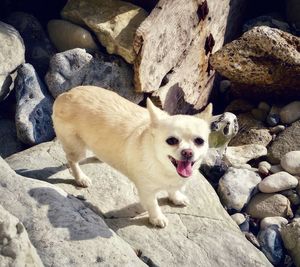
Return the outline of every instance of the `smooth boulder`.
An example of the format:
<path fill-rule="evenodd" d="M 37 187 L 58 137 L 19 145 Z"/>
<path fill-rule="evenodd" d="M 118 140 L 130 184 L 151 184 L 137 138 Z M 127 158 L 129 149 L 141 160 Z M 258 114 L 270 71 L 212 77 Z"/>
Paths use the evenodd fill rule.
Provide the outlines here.
<path fill-rule="evenodd" d="M 282 123 L 286 124 L 290 124 L 300 119 L 300 101 L 294 101 L 283 107 L 280 111 L 280 118 Z"/>
<path fill-rule="evenodd" d="M 0 101 L 4 99 L 8 95 L 12 88 L 10 88 L 15 76 L 10 74 L 20 65 L 25 62 L 25 47 L 22 38 L 17 30 L 12 26 L 0 21 L 0 47 L 1 45 L 0 54 Z"/>
<path fill-rule="evenodd" d="M 53 100 L 46 87 L 40 79 L 32 65 L 28 64 L 24 64 L 21 68 L 18 69 L 18 75 L 16 79 L 15 86 L 16 98 L 17 102 L 16 107 L 16 113 L 15 117 L 17 133 L 18 138 L 24 143 L 30 145 L 34 145 L 43 142 L 49 141 L 53 139 L 55 135 L 51 119 Z"/>
<path fill-rule="evenodd" d="M 10 157 L 6 160 L 17 172 L 25 176 L 37 179 L 43 179 L 64 189 L 70 195 L 74 195 L 85 200 L 86 205 L 104 216 L 106 223 L 125 241 L 153 264 L 158 266 L 169 265 L 176 266 L 180 265 L 197 266 L 207 265 L 215 266 L 222 262 L 223 266 L 243 265 L 250 266 L 257 264 L 265 266 L 271 266 L 265 256 L 248 242 L 240 231 L 236 224 L 222 207 L 216 194 L 207 181 L 200 175 L 188 183 L 186 193 L 192 203 L 186 207 L 179 207 L 171 206 L 164 194 L 159 196 L 159 202 L 164 213 L 169 218 L 169 225 L 163 229 L 155 229 L 148 223 L 148 219 L 140 205 L 135 187 L 128 179 L 105 164 L 89 164 L 82 165 L 84 172 L 91 177 L 93 184 L 90 188 L 84 189 L 74 187 L 74 180 L 66 167 L 66 160 L 60 145 L 56 142 L 49 142 L 34 147 Z M 97 247 L 92 238 L 93 248 Z M 64 205 L 60 198 L 60 205 Z"/>

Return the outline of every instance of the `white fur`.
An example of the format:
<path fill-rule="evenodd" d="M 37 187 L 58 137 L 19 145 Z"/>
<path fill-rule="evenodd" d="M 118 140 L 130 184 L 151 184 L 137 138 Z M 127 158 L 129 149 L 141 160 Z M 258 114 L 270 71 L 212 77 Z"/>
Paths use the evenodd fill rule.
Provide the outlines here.
<path fill-rule="evenodd" d="M 188 199 L 183 193 L 185 185 L 190 178 L 183 178 L 178 174 L 168 155 L 180 161 L 182 149 L 192 149 L 194 157 L 193 173 L 198 171 L 201 161 L 206 154 L 208 149 L 209 126 L 206 121 L 195 116 L 179 115 L 171 116 L 154 106 L 149 98 L 147 102 L 147 109 L 138 106 L 110 91 L 95 86 L 79 86 L 59 96 L 54 103 L 53 118 L 54 127 L 58 138 L 61 142 L 74 177 L 78 185 L 86 187 L 91 185 L 91 179 L 84 174 L 77 163 L 85 157 L 86 148 L 92 150 L 98 159 L 110 165 L 131 179 L 137 187 L 141 203 L 148 212 L 150 221 L 154 226 L 165 227 L 168 221 L 159 207 L 156 196 L 159 191 L 164 190 L 168 192 L 170 200 L 177 205 L 188 205 Z M 168 145 L 165 140 L 171 136 L 178 138 L 180 142 L 176 145 Z M 195 145 L 194 141 L 195 137 L 200 137 L 205 141 L 203 145 Z M 209 115 L 204 112 L 200 114 L 203 118 L 211 116 L 211 110 Z"/>

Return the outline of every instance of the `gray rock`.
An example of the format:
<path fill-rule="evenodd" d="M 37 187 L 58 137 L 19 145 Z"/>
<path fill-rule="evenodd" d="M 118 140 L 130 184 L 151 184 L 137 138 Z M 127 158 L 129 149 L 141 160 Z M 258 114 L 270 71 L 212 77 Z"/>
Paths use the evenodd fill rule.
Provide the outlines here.
<path fill-rule="evenodd" d="M 120 266 L 146 266 L 136 255 L 132 248 L 112 231 L 105 223 L 99 214 L 94 212 L 86 206 L 83 202 L 68 194 L 63 190 L 48 183 L 27 178 L 18 175 L 0 158 L 0 192 L 1 196 L 0 203 L 4 208 L 18 218 L 24 225 L 28 233 L 29 238 L 36 249 L 44 265 L 56 267 L 67 266 L 88 266 L 97 264 L 105 266 L 111 265 Z M 33 160 L 38 164 L 38 159 Z"/>
<path fill-rule="evenodd" d="M 273 194 L 259 193 L 253 197 L 249 203 L 246 209 L 247 214 L 254 218 L 261 219 L 268 217 L 280 216 L 283 217 L 293 217 L 293 213 L 290 206 L 290 201 L 284 196 L 280 194 Z"/>
<path fill-rule="evenodd" d="M 222 80 L 220 83 L 219 89 L 221 93 L 225 93 L 230 88 L 231 84 L 232 83 L 228 80 Z"/>
<path fill-rule="evenodd" d="M 237 116 L 238 117 L 239 131 L 237 135 L 233 138 L 229 144 L 231 146 L 237 146 L 251 144 L 256 144 L 261 145 L 266 147 L 271 141 L 272 140 L 272 136 L 270 135 L 269 130 L 265 127 L 263 123 L 257 120 L 255 120 L 251 113 L 244 113 Z"/>
<path fill-rule="evenodd" d="M 258 106 L 258 109 L 265 110 L 263 111 L 269 112 L 271 108 L 269 104 L 265 102 L 260 102 Z"/>
<path fill-rule="evenodd" d="M 259 190 L 264 193 L 274 193 L 289 189 L 295 188 L 298 184 L 298 179 L 295 177 L 286 172 L 282 171 L 271 175 L 267 177 L 260 182 L 258 186 Z"/>
<path fill-rule="evenodd" d="M 291 151 L 293 151 L 300 150 L 300 121 L 298 121 L 293 123 L 290 127 L 287 127 L 284 131 L 277 135 L 276 139 L 271 145 L 268 150 L 268 159 L 269 159 L 271 163 L 276 164 L 280 163 L 281 158 L 287 153 Z"/>
<path fill-rule="evenodd" d="M 280 122 L 280 115 L 276 114 L 271 114 L 267 116 L 266 121 L 269 126 L 273 127 L 279 124 Z"/>
<path fill-rule="evenodd" d="M 51 118 L 52 112 L 53 98 L 47 91 L 45 86 L 39 78 L 32 65 L 28 64 L 24 64 L 21 68 L 18 69 L 18 75 L 16 79 L 15 87 L 17 103 L 16 112 L 16 126 L 18 138 L 24 143 L 27 144 L 32 145 L 51 140 L 53 139 L 55 135 Z"/>
<path fill-rule="evenodd" d="M 260 244 L 261 249 L 270 261 L 272 264 L 277 265 L 283 262 L 284 256 L 285 256 L 283 242 L 279 231 L 279 227 L 276 225 L 272 225 L 265 229 L 260 231 L 258 235 L 258 240 Z"/>
<path fill-rule="evenodd" d="M 264 146 L 256 144 L 248 144 L 250 145 L 235 146 L 231 146 L 227 147 L 226 151 L 225 158 L 232 166 L 239 166 L 244 164 L 253 159 L 259 158 L 259 157 L 267 155 L 267 150 Z"/>
<path fill-rule="evenodd" d="M 275 126 L 271 128 L 270 129 L 270 133 L 273 134 L 277 134 L 285 130 L 286 127 L 283 125 L 279 125 Z"/>
<path fill-rule="evenodd" d="M 299 243 L 300 235 L 300 218 L 298 218 L 291 221 L 293 222 L 283 227 L 281 231 L 281 234 L 285 247 L 289 252 L 293 259 L 296 266 L 300 266 L 300 241 Z"/>
<path fill-rule="evenodd" d="M 247 204 L 251 197 L 255 188 L 261 179 L 255 172 L 245 169 L 237 169 L 232 167 L 228 169 L 225 175 L 221 178 L 219 182 L 218 193 L 223 204 L 227 209 L 238 211 L 241 211 L 243 207 Z"/>
<path fill-rule="evenodd" d="M 0 266 L 25 266 L 40 267 L 44 266 L 41 260 L 34 247 L 31 243 L 28 236 L 27 232 L 23 224 L 14 216 L 7 211 L 0 205 Z"/>
<path fill-rule="evenodd" d="M 60 52 L 76 48 L 81 48 L 93 50 L 97 50 L 97 46 L 90 32 L 82 27 L 65 20 L 50 20 L 47 25 L 49 36 L 51 40 L 59 52 Z"/>
<path fill-rule="evenodd" d="M 290 124 L 300 119 L 300 101 L 294 101 L 283 107 L 280 112 L 280 116 L 282 123 L 289 124 Z"/>
<path fill-rule="evenodd" d="M 25 146 L 18 140 L 17 135 L 15 123 L 13 120 L 2 118 L 0 118 L 0 156 L 4 158 L 20 151 L 24 150 Z"/>
<path fill-rule="evenodd" d="M 136 189 L 128 179 L 105 164 L 86 164 L 82 166 L 84 171 L 93 179 L 93 185 L 89 188 L 80 190 L 74 186 L 74 180 L 66 168 L 64 154 L 58 142 L 50 142 L 41 144 L 9 157 L 7 161 L 16 171 L 25 176 L 44 180 L 56 184 L 70 194 L 86 198 L 85 204 L 104 216 L 106 222 L 116 233 L 138 251 L 144 257 L 157 266 L 177 266 L 181 265 L 190 266 L 217 266 L 221 261 L 224 266 L 235 266 L 239 265 L 250 266 L 256 264 L 264 266 L 271 266 L 264 256 L 246 240 L 236 225 L 222 207 L 216 194 L 209 184 L 201 175 L 188 183 L 186 193 L 192 203 L 186 207 L 178 207 L 170 206 L 166 198 L 161 198 L 159 202 L 170 223 L 167 228 L 156 230 L 148 224 L 147 215 L 143 213 L 138 201 Z M 94 239 L 88 240 L 93 247 L 92 251 L 96 250 L 101 252 L 101 248 L 106 246 L 106 240 L 98 250 Z M 59 199 L 60 205 L 64 205 L 63 200 Z M 81 266 L 85 266 L 91 261 L 87 261 Z M 81 251 L 80 249 L 76 250 L 72 246 L 72 251 Z M 132 262 L 131 266 L 135 266 Z"/>
<path fill-rule="evenodd" d="M 278 216 L 274 216 L 276 217 L 265 217 L 265 218 L 261 220 L 260 224 L 261 230 L 265 230 L 267 228 L 272 225 L 275 225 L 279 227 L 280 228 L 285 225 L 288 224 L 288 220 L 286 218 Z"/>
<path fill-rule="evenodd" d="M 280 163 L 283 169 L 290 173 L 291 174 L 296 174 L 294 175 L 300 174 L 300 151 L 291 151 L 287 153 L 281 158 L 281 159 Z"/>
<path fill-rule="evenodd" d="M 32 64 L 40 76 L 43 77 L 47 71 L 49 65 L 49 61 L 51 57 L 55 52 L 55 50 L 44 31 L 42 26 L 37 19 L 33 16 L 29 14 L 22 12 L 14 12 L 7 18 L 7 22 L 15 27 L 19 32 L 23 39 L 26 48 L 25 53 L 26 63 Z"/>
<path fill-rule="evenodd" d="M 0 21 L 0 47 L 1 45 L 0 54 L 0 101 L 4 99 L 9 93 L 11 89 L 11 85 L 13 81 L 13 76 L 10 75 L 18 66 L 25 62 L 25 49 L 23 41 L 20 35 L 16 29 L 11 26 Z"/>
<path fill-rule="evenodd" d="M 253 116 L 256 120 L 263 121 L 261 122 L 265 121 L 266 118 L 268 114 L 268 111 L 262 109 L 256 108 L 254 109 L 252 109 L 251 112 Z"/>
<path fill-rule="evenodd" d="M 51 60 L 49 72 L 47 74 L 45 79 L 50 91 L 55 99 L 60 94 L 78 85 L 93 85 L 105 88 L 114 91 L 133 102 L 138 103 L 143 99 L 143 95 L 134 92 L 133 79 L 133 74 L 132 70 L 127 63 L 125 63 L 122 59 L 112 56 L 99 55 L 93 58 L 90 54 L 81 49 L 75 49 L 56 54 Z"/>
<path fill-rule="evenodd" d="M 240 38 L 229 43 L 224 46 L 210 57 L 210 62 L 213 68 L 233 83 L 231 91 L 235 96 L 241 96 L 252 99 L 266 98 L 270 99 L 294 98 L 299 97 L 300 93 L 299 87 L 300 85 L 300 63 L 299 38 L 293 35 L 281 30 L 264 26 L 259 26 L 252 29 L 243 34 Z"/>

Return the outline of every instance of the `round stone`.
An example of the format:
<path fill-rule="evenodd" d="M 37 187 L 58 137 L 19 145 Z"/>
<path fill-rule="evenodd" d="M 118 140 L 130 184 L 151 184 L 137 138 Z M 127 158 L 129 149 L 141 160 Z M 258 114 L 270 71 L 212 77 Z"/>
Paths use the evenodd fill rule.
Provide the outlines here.
<path fill-rule="evenodd" d="M 220 83 L 220 88 L 219 86 L 220 92 L 224 93 L 225 92 L 230 88 L 231 84 L 232 83 L 228 80 L 222 80 Z"/>
<path fill-rule="evenodd" d="M 300 174 L 300 151 L 293 151 L 286 153 L 282 158 L 280 163 L 281 163 L 282 168 L 291 174 Z"/>
<path fill-rule="evenodd" d="M 294 188 L 298 185 L 298 179 L 295 177 L 286 172 L 282 171 L 271 175 L 267 177 L 260 182 L 258 186 L 259 190 L 264 193 L 274 193 L 289 189 Z"/>
<path fill-rule="evenodd" d="M 267 116 L 267 111 L 262 109 L 256 108 L 254 109 L 252 109 L 251 112 L 254 118 L 260 121 L 265 121 L 265 120 Z"/>
<path fill-rule="evenodd" d="M 300 119 L 300 101 L 294 101 L 287 105 L 282 108 L 280 112 L 280 117 L 282 122 L 286 124 L 290 124 Z"/>
<path fill-rule="evenodd" d="M 261 161 L 258 166 L 258 169 L 259 173 L 266 175 L 268 174 L 271 168 L 271 166 L 269 162 L 265 161 Z"/>
<path fill-rule="evenodd" d="M 290 201 L 284 196 L 280 194 L 273 194 L 259 193 L 253 197 L 247 206 L 246 211 L 251 217 L 259 219 L 262 219 L 266 217 L 272 217 L 276 216 L 287 217 L 293 217 L 293 213 L 290 206 Z"/>
<path fill-rule="evenodd" d="M 70 22 L 63 20 L 50 20 L 47 26 L 49 35 L 51 40 L 60 53 L 61 52 L 75 48 L 83 48 L 85 49 L 96 50 L 97 46 L 90 32 L 83 28 Z"/>
<path fill-rule="evenodd" d="M 265 110 L 263 111 L 269 112 L 271 108 L 269 104 L 265 102 L 260 102 L 258 106 L 258 109 Z"/>
<path fill-rule="evenodd" d="M 277 134 L 285 130 L 286 127 L 283 125 L 279 125 L 275 126 L 271 128 L 270 129 L 270 133 L 273 134 Z"/>
<path fill-rule="evenodd" d="M 270 172 L 274 174 L 274 173 L 278 173 L 279 172 L 284 171 L 282 167 L 280 166 L 282 165 L 277 164 L 279 165 L 272 165 L 270 169 Z"/>
<path fill-rule="evenodd" d="M 237 225 L 240 225 L 246 221 L 246 220 L 245 216 L 241 213 L 236 213 L 232 215 L 231 214 L 231 218 L 235 221 Z"/>
<path fill-rule="evenodd" d="M 261 230 L 263 230 L 270 226 L 271 225 L 277 225 L 279 228 L 287 224 L 288 224 L 288 220 L 286 218 L 279 216 L 276 216 L 272 217 L 265 217 L 265 218 L 261 220 L 260 225 Z"/>

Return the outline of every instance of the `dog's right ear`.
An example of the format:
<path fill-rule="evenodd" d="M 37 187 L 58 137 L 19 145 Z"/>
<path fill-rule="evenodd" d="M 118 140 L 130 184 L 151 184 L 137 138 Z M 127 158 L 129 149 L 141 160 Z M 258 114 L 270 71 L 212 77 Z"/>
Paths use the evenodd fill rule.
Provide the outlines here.
<path fill-rule="evenodd" d="M 209 103 L 205 109 L 200 113 L 193 115 L 195 116 L 202 119 L 208 121 L 209 123 L 213 115 L 212 114 L 213 110 L 213 106 L 212 103 Z"/>
<path fill-rule="evenodd" d="M 150 98 L 147 98 L 147 109 L 149 113 L 151 122 L 151 124 L 156 125 L 158 124 L 159 120 L 166 116 L 167 114 L 163 111 L 154 105 Z"/>

